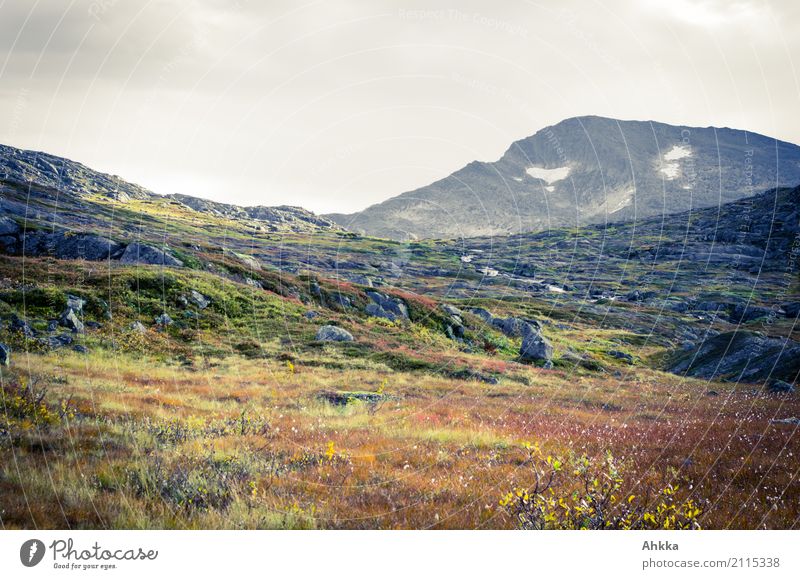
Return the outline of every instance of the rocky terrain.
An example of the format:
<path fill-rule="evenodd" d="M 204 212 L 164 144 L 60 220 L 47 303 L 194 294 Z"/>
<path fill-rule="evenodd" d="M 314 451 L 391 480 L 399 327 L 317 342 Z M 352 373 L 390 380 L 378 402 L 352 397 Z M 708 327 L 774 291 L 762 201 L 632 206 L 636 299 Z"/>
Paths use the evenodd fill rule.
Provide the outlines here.
<path fill-rule="evenodd" d="M 750 132 L 726 128 L 674 126 L 650 121 L 627 121 L 591 116 L 568 119 L 512 144 L 498 162 L 472 162 L 451 175 L 429 185 L 404 193 L 352 215 L 329 215 L 347 229 L 398 240 L 428 238 L 466 238 L 481 235 L 503 235 L 599 223 L 627 221 L 714 206 L 754 195 L 766 189 L 800 184 L 800 146 Z"/>
<path fill-rule="evenodd" d="M 680 512 L 666 523 L 680 527 L 792 528 L 800 516 L 795 462 L 775 458 L 800 451 L 797 439 L 800 290 L 798 274 L 800 188 L 772 188 L 723 204 L 657 217 L 504 236 L 401 241 L 361 235 L 295 208 L 243 208 L 182 196 L 160 196 L 71 162 L 6 148 L 0 205 L 0 356 L 5 412 L 0 421 L 0 521 L 4 527 L 230 528 L 509 528 L 519 524 L 505 497 L 530 484 L 528 466 L 578 462 L 591 473 L 606 467 L 626 473 L 614 494 L 635 497 L 606 528 L 650 528 L 644 513 Z M 583 482 L 558 473 L 558 497 L 572 501 Z M 551 528 L 582 527 L 557 516 Z M 609 452 L 626 458 L 608 467 Z M 788 490 L 776 498 L 764 485 Z M 754 509 L 738 509 L 756 495 Z"/>

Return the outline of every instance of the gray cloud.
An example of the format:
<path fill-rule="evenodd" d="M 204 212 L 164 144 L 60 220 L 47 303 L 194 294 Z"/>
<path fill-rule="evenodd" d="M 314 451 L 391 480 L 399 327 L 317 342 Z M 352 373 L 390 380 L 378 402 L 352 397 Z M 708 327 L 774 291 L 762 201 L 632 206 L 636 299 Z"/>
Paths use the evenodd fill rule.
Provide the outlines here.
<path fill-rule="evenodd" d="M 408 2 L 339 0 L 331 2 L 162 0 L 145 4 L 108 0 L 79 0 L 69 4 L 6 0 L 0 7 L 0 107 L 8 113 L 0 120 L 0 142 L 65 155 L 163 192 L 177 191 L 241 203 L 300 204 L 319 211 L 352 211 L 443 176 L 473 159 L 496 159 L 511 142 L 566 117 L 587 113 L 688 124 L 736 126 L 800 143 L 799 88 L 794 55 L 800 54 L 796 32 L 800 11 L 793 2 L 693 0 L 537 1 Z"/>

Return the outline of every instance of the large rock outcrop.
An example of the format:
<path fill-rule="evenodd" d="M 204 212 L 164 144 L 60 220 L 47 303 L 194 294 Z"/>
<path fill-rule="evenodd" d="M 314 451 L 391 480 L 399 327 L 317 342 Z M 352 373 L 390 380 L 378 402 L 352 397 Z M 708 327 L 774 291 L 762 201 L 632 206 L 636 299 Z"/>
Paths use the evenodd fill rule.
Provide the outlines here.
<path fill-rule="evenodd" d="M 120 263 L 156 265 L 179 267 L 183 265 L 181 261 L 165 251 L 149 245 L 138 242 L 133 242 L 126 247 L 120 258 Z"/>
<path fill-rule="evenodd" d="M 760 382 L 771 379 L 777 379 L 792 383 L 796 381 L 800 372 L 800 344 L 787 338 L 775 338 L 753 331 L 738 330 L 724 333 L 708 338 L 699 345 L 691 349 L 678 352 L 668 361 L 667 370 L 677 374 L 700 378 L 739 382 Z"/>

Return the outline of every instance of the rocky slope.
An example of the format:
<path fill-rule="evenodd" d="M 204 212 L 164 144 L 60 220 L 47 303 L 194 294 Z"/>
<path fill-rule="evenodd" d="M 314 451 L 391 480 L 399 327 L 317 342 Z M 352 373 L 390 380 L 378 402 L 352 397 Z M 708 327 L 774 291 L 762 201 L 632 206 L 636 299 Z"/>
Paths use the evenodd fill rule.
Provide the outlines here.
<path fill-rule="evenodd" d="M 726 128 L 674 126 L 657 122 L 627 121 L 591 116 L 568 119 L 513 144 L 497 162 L 473 162 L 440 181 L 388 200 L 353 215 L 332 215 L 328 216 L 350 230 L 396 239 L 419 238 L 453 238 L 508 234 L 613 221 L 631 220 L 718 205 L 753 195 L 768 188 L 800 184 L 800 147 L 750 132 Z"/>
<path fill-rule="evenodd" d="M 30 188 L 30 194 L 50 199 L 54 203 L 58 200 L 58 193 L 66 193 L 76 198 L 85 199 L 96 197 L 125 203 L 133 200 L 142 201 L 157 201 L 164 198 L 172 200 L 195 211 L 246 222 L 269 231 L 291 230 L 296 231 L 339 228 L 332 222 L 301 208 L 284 206 L 278 207 L 240 207 L 180 194 L 160 196 L 138 185 L 126 181 L 118 177 L 93 170 L 80 163 L 45 153 L 18 149 L 0 144 L 0 193 Z M 26 207 L 7 202 L 3 207 L 5 213 L 15 214 L 22 219 L 26 214 Z"/>

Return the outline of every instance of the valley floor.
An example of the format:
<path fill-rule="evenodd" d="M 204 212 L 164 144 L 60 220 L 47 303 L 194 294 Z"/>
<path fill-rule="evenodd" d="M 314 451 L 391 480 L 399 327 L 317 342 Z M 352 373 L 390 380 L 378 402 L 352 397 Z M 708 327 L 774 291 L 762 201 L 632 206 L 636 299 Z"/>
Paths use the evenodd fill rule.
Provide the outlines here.
<path fill-rule="evenodd" d="M 179 365 L 141 357 L 65 352 L 19 354 L 15 367 L 2 371 L 6 423 L 0 437 L 0 523 L 9 528 L 515 528 L 527 519 L 514 505 L 517 489 L 531 490 L 539 474 L 555 473 L 550 491 L 557 505 L 584 493 L 580 464 L 598 465 L 596 485 L 606 486 L 610 471 L 619 482 L 609 512 L 631 505 L 655 512 L 671 492 L 678 507 L 690 501 L 698 510 L 683 522 L 705 528 L 797 528 L 800 523 L 797 423 L 781 420 L 800 415 L 798 398 L 764 394 L 755 385 L 708 383 L 635 367 L 619 375 L 581 373 L 563 369 L 513 368 L 496 384 L 397 371 L 344 358 L 334 345 L 325 345 L 304 362 L 230 357 Z"/>

